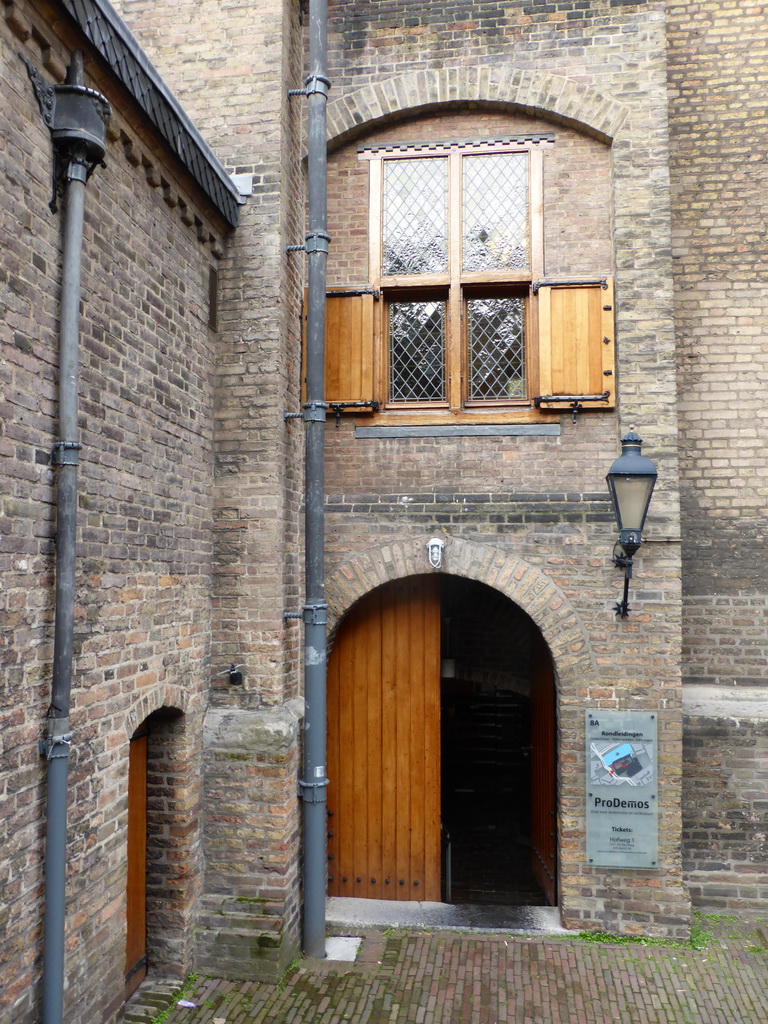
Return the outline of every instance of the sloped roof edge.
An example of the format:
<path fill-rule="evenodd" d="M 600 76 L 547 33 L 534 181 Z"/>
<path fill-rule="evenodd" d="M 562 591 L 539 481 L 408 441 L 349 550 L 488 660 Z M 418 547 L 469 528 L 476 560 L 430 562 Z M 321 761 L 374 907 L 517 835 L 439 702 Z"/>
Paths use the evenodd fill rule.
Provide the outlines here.
<path fill-rule="evenodd" d="M 140 46 L 128 27 L 108 0 L 59 0 L 61 5 L 73 19 L 139 105 L 171 150 L 181 161 L 228 223 L 235 228 L 239 221 L 239 193 L 228 174 Z"/>

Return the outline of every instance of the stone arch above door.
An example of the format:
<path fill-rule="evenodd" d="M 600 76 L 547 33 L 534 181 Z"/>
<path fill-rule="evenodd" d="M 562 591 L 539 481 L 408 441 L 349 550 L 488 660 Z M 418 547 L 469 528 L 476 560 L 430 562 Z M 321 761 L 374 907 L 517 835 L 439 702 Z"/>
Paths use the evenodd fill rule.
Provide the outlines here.
<path fill-rule="evenodd" d="M 174 684 L 168 683 L 156 686 L 141 694 L 136 700 L 135 704 L 127 711 L 124 724 L 126 739 L 130 738 L 142 722 L 153 713 L 162 709 L 169 710 L 174 710 L 188 715 L 201 712 L 202 708 L 199 697 L 192 695 L 182 687 Z"/>
<path fill-rule="evenodd" d="M 380 122 L 417 115 L 447 104 L 473 104 L 524 113 L 569 125 L 608 144 L 615 138 L 628 115 L 627 106 L 594 88 L 573 79 L 544 72 L 506 67 L 467 67 L 418 71 L 376 82 L 330 101 L 327 110 L 327 130 L 330 149 L 336 148 Z"/>
<path fill-rule="evenodd" d="M 528 614 L 540 630 L 549 648 L 559 679 L 591 676 L 595 672 L 586 630 L 578 614 L 560 588 L 540 570 L 513 554 L 490 545 L 454 538 L 445 538 L 442 571 L 481 582 L 501 592 Z M 394 542 L 365 551 L 342 564 L 327 577 L 326 593 L 330 631 L 335 630 L 345 613 L 366 594 L 388 581 L 429 572 L 426 556 L 426 537 Z"/>

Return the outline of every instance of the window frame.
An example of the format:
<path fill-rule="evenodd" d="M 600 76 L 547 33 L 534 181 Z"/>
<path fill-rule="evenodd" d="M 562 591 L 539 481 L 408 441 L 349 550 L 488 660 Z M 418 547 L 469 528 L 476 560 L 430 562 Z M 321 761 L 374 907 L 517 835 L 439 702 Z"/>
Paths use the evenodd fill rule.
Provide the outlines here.
<path fill-rule="evenodd" d="M 376 391 L 383 413 L 433 414 L 498 414 L 524 411 L 532 408 L 537 370 L 535 284 L 544 274 L 543 186 L 543 150 L 554 141 L 546 136 L 534 139 L 500 141 L 481 143 L 436 143 L 384 147 L 363 151 L 359 156 L 369 162 L 369 277 L 372 288 L 380 294 L 374 336 L 374 365 L 376 369 Z M 526 270 L 468 271 L 462 270 L 462 162 L 465 156 L 510 154 L 523 153 L 527 156 L 529 265 Z M 446 159 L 448 163 L 447 183 L 448 231 L 448 270 L 446 274 L 384 275 L 382 271 L 384 220 L 384 170 L 386 161 L 405 159 Z M 446 401 L 391 401 L 389 373 L 389 302 L 424 293 L 445 294 L 445 371 Z M 469 400 L 469 352 L 467 299 L 484 296 L 524 296 L 526 325 L 525 358 L 527 395 L 523 398 Z"/>

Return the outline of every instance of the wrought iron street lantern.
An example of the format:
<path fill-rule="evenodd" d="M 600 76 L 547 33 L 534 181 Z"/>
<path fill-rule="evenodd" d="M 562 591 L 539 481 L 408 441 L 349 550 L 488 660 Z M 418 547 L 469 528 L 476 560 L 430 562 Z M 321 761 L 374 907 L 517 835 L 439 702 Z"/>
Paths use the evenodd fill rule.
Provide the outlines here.
<path fill-rule="evenodd" d="M 606 477 L 614 512 L 619 530 L 619 539 L 614 547 L 613 562 L 625 570 L 623 601 L 616 604 L 616 615 L 626 619 L 629 610 L 628 601 L 629 581 L 632 577 L 633 557 L 642 543 L 642 532 L 658 472 L 653 462 L 641 454 L 642 440 L 632 426 L 629 433 L 621 439 L 622 453 L 613 463 Z"/>

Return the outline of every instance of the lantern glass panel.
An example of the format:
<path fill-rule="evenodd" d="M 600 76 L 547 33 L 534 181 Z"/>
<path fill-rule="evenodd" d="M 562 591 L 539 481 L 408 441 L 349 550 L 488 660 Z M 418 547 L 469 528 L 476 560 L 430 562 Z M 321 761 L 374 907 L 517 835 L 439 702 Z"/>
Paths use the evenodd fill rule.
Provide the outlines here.
<path fill-rule="evenodd" d="M 615 498 L 614 502 L 620 530 L 642 531 L 648 507 L 655 482 L 655 477 L 649 475 L 645 476 L 617 476 L 611 478 L 612 490 Z"/>

